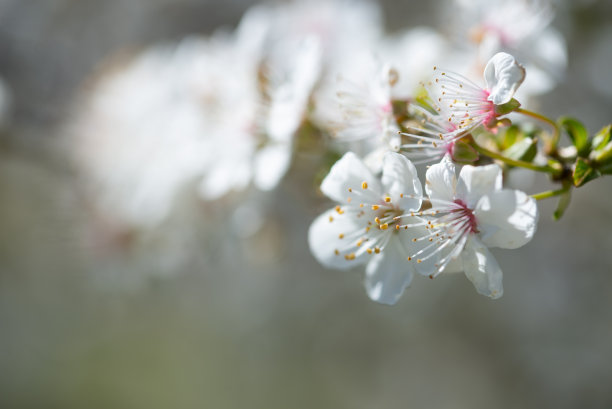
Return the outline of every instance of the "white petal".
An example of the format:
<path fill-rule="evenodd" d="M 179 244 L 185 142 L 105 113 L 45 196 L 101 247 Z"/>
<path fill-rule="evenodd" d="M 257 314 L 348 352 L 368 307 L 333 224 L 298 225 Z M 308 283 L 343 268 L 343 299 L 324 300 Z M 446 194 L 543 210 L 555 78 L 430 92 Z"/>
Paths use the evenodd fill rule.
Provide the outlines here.
<path fill-rule="evenodd" d="M 321 190 L 325 195 L 331 199 L 341 203 L 346 203 L 350 194 L 349 189 L 359 189 L 365 194 L 372 197 L 372 201 L 379 201 L 382 196 L 380 183 L 363 162 L 352 152 L 348 152 L 339 160 L 333 165 L 330 171 L 321 184 Z M 368 187 L 363 190 L 362 185 L 365 181 Z"/>
<path fill-rule="evenodd" d="M 440 260 L 442 254 L 437 253 L 426 259 L 425 258 L 436 250 L 437 246 L 424 237 L 428 236 L 432 233 L 423 226 L 413 226 L 406 229 L 400 229 L 396 234 L 404 250 L 405 255 L 404 259 L 411 258 L 410 262 L 419 274 L 426 276 L 433 274 L 437 271 L 436 263 Z M 418 217 L 404 219 L 404 223 L 412 224 L 416 224 L 425 220 Z M 422 239 L 415 242 L 413 239 Z M 422 249 L 424 251 L 419 253 Z M 418 260 L 422 260 L 420 263 Z"/>
<path fill-rule="evenodd" d="M 258 151 L 255 157 L 254 170 L 254 182 L 257 187 L 262 190 L 267 191 L 271 190 L 276 187 L 289 168 L 291 157 L 291 144 L 274 144 L 265 147 Z"/>
<path fill-rule="evenodd" d="M 308 239 L 310 249 L 314 257 L 325 267 L 337 269 L 347 269 L 363 263 L 370 257 L 364 250 L 357 255 L 355 243 L 358 239 L 359 231 L 365 231 L 365 227 L 367 223 L 366 217 L 358 218 L 354 217 L 354 213 L 350 213 L 338 214 L 334 209 L 330 209 L 315 219 L 309 228 Z M 345 256 L 354 252 L 356 256 L 354 260 L 347 260 Z"/>
<path fill-rule="evenodd" d="M 411 281 L 413 276 L 414 267 L 407 261 L 405 252 L 400 242 L 393 236 L 388 244 L 380 254 L 375 254 L 367 265 L 366 270 L 365 286 L 368 294 L 371 299 L 379 303 L 391 305 L 395 304 Z"/>
<path fill-rule="evenodd" d="M 373 149 L 371 149 L 369 153 L 364 156 L 363 161 L 373 174 L 378 174 L 382 173 L 383 159 L 386 153 L 389 152 L 389 148 L 385 143 L 381 146 Z"/>
<path fill-rule="evenodd" d="M 497 165 L 494 164 L 490 165 L 476 167 L 469 165 L 464 166 L 461 170 L 457 186 L 457 192 L 456 197 L 464 201 L 468 208 L 473 209 L 480 198 L 497 190 L 501 190 L 502 186 L 502 173 L 501 168 Z"/>
<path fill-rule="evenodd" d="M 496 54 L 490 59 L 485 68 L 484 75 L 487 87 L 490 93 L 488 99 L 497 105 L 509 102 L 518 88 L 525 78 L 525 70 L 521 65 L 516 62 L 515 58 L 511 55 L 506 53 L 501 52 Z"/>
<path fill-rule="evenodd" d="M 474 213 L 476 217 L 482 242 L 489 247 L 498 247 L 512 249 L 520 247 L 530 241 L 535 233 L 538 219 L 538 208 L 535 200 L 522 191 L 506 189 L 494 192 L 481 198 L 476 207 Z"/>
<path fill-rule="evenodd" d="M 233 164 L 225 163 L 221 164 L 210 170 L 203 178 L 198 188 L 199 195 L 205 200 L 215 200 L 220 198 L 233 190 L 237 191 L 246 188 L 252 177 L 252 170 L 248 162 L 243 162 L 242 164 L 238 163 Z"/>
<path fill-rule="evenodd" d="M 421 205 L 422 191 L 421 181 L 418 178 L 416 168 L 406 157 L 400 154 L 392 152 L 387 152 L 383 159 L 383 167 L 382 182 L 384 193 L 390 195 L 393 204 L 405 211 L 414 211 L 419 209 Z M 414 195 L 414 198 L 409 197 Z"/>
<path fill-rule="evenodd" d="M 468 241 L 463 251 L 462 256 L 464 271 L 467 277 L 474 285 L 478 293 L 495 299 L 503 296 L 502 272 L 495 258 L 489 251 L 476 237 L 472 236 Z"/>
<path fill-rule="evenodd" d="M 445 156 L 440 163 L 430 166 L 426 174 L 426 184 L 425 188 L 428 195 L 431 199 L 438 199 L 450 201 L 454 201 L 456 181 L 455 170 L 454 165 L 448 156 Z"/>

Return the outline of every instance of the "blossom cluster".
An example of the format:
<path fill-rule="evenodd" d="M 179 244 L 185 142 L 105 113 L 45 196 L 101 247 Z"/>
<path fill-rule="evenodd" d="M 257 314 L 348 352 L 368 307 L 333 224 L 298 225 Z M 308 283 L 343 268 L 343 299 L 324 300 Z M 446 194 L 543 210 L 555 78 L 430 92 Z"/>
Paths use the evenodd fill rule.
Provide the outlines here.
<path fill-rule="evenodd" d="M 496 299 L 503 294 L 502 271 L 488 247 L 515 249 L 532 240 L 538 220 L 537 199 L 561 195 L 558 217 L 568 204 L 570 189 L 612 171 L 612 137 L 609 126 L 590 138 L 579 122 L 568 118 L 556 122 L 521 106 L 553 88 L 561 77 L 567 61 L 564 40 L 551 26 L 553 7 L 546 1 L 452 1 L 453 17 L 449 33 L 419 26 L 391 36 L 384 34 L 381 9 L 366 0 L 294 2 L 275 6 L 258 6 L 248 10 L 235 30 L 185 38 L 179 44 L 150 47 L 99 78 L 75 107 L 69 127 L 76 165 L 98 210 L 132 229 L 154 229 L 171 213 L 178 194 L 192 188 L 202 200 L 247 200 L 250 186 L 266 193 L 276 187 L 290 168 L 294 154 L 305 141 L 322 148 L 314 153 L 322 157 L 331 151 L 341 157 L 329 170 L 319 189 L 337 205 L 316 218 L 309 230 L 309 247 L 316 260 L 328 268 L 346 269 L 365 264 L 367 293 L 374 301 L 395 304 L 416 273 L 433 278 L 443 273 L 463 271 L 479 293 Z M 547 173 L 562 189 L 533 196 L 507 187 L 511 171 L 518 168 Z M 568 132 L 574 146 L 558 148 L 561 128 Z M 525 126 L 525 118 L 550 127 Z"/>

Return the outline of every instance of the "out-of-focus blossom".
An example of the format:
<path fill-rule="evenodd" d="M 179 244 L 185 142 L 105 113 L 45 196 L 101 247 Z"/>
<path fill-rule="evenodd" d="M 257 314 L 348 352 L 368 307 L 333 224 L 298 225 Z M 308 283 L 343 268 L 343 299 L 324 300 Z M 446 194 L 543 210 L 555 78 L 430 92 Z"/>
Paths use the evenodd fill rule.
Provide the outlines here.
<path fill-rule="evenodd" d="M 376 178 L 362 161 L 354 154 L 350 152 L 344 155 L 332 168 L 321 184 L 321 189 L 325 195 L 338 203 L 336 207 L 325 212 L 314 221 L 309 230 L 309 245 L 312 253 L 319 262 L 328 268 L 345 269 L 367 263 L 365 284 L 368 294 L 373 300 L 387 304 L 394 304 L 409 284 L 415 271 L 428 274 L 433 266 L 426 263 L 408 263 L 407 256 L 423 247 L 421 242 L 412 242 L 413 238 L 426 234 L 425 222 L 406 230 L 398 231 L 396 216 L 419 209 L 421 205 L 422 188 L 413 164 L 400 154 L 389 152 L 384 156 L 382 179 Z"/>
<path fill-rule="evenodd" d="M 216 199 L 231 191 L 244 189 L 251 182 L 265 191 L 274 188 L 289 167 L 292 150 L 292 138 L 305 116 L 311 91 L 319 76 L 321 52 L 317 39 L 306 38 L 281 51 L 270 51 L 275 44 L 269 36 L 272 17 L 268 8 L 256 8 L 246 13 L 235 33 L 218 33 L 210 38 L 186 38 L 177 47 L 165 46 L 152 47 L 134 58 L 125 66 L 102 77 L 76 107 L 70 127 L 71 143 L 77 166 L 100 209 L 123 222 L 138 226 L 153 226 L 165 218 L 177 193 L 187 185 L 198 182 L 200 195 L 206 199 Z"/>
<path fill-rule="evenodd" d="M 455 166 L 447 156 L 440 163 L 432 166 L 428 169 L 426 177 L 426 191 L 433 207 L 427 210 L 437 215 L 431 221 L 428 233 L 414 240 L 430 242 L 429 247 L 411 256 L 418 261 L 435 261 L 437 271 L 432 277 L 444 272 L 463 271 L 479 293 L 495 299 L 503 295 L 502 271 L 488 247 L 515 249 L 524 245 L 531 240 L 535 232 L 538 218 L 538 210 L 535 200 L 519 190 L 502 189 L 502 170 L 497 164 L 478 167 L 466 166 L 462 167 L 458 180 L 455 175 Z M 411 218 L 411 214 L 403 216 Z"/>
<path fill-rule="evenodd" d="M 504 51 L 511 53 L 524 61 L 529 74 L 521 91 L 525 96 L 542 94 L 551 90 L 561 78 L 567 65 L 567 53 L 565 41 L 562 35 L 550 26 L 555 14 L 549 0 L 518 0 L 514 1 L 496 0 L 455 0 L 459 10 L 453 11 L 458 33 L 464 44 L 469 41 L 477 47 L 478 57 L 477 66 L 481 65 L 497 52 Z M 469 38 L 464 35 L 467 31 Z"/>
<path fill-rule="evenodd" d="M 427 81 L 431 74 L 431 67 L 437 64 L 445 63 L 450 65 L 451 61 L 442 60 L 453 54 L 453 50 L 448 41 L 439 33 L 431 28 L 423 27 L 415 27 L 395 35 L 384 38 L 377 51 L 381 58 L 397 72 L 397 79 L 392 89 L 393 99 L 410 99 L 419 93 L 422 83 Z"/>
<path fill-rule="evenodd" d="M 151 226 L 162 220 L 170 209 L 174 197 L 185 183 L 201 172 L 209 152 L 202 137 L 207 131 L 206 117 L 202 115 L 200 95 L 194 92 L 186 78 L 186 55 L 181 47 L 155 47 L 144 52 L 123 67 L 102 78 L 74 109 L 69 131 L 71 136 L 70 145 L 78 170 L 86 188 L 102 211 L 123 222 L 139 226 Z"/>
<path fill-rule="evenodd" d="M 383 35 L 382 14 L 381 9 L 377 3 L 365 0 L 316 0 L 314 1 L 296 1 L 275 10 L 273 26 L 271 32 L 271 38 L 281 38 L 285 41 L 294 42 L 310 37 L 316 38 L 322 46 L 322 54 L 324 69 L 324 74 L 333 80 L 338 73 L 346 73 L 353 69 L 361 69 L 353 63 L 358 56 L 369 55 Z"/>
<path fill-rule="evenodd" d="M 368 152 L 365 159 L 366 163 L 376 174 L 381 170 L 382 158 L 387 151 L 399 151 L 400 139 L 398 133 L 399 129 L 394 116 L 391 94 L 393 86 L 397 77 L 395 71 L 372 58 L 368 63 L 369 70 L 364 70 L 362 78 L 356 79 L 338 78 L 337 87 L 333 95 L 326 100 L 320 95 L 315 101 L 318 110 L 325 110 L 319 116 L 328 118 L 320 125 L 330 133 L 335 141 L 343 143 L 345 147 L 354 148 L 358 146 L 364 151 Z"/>

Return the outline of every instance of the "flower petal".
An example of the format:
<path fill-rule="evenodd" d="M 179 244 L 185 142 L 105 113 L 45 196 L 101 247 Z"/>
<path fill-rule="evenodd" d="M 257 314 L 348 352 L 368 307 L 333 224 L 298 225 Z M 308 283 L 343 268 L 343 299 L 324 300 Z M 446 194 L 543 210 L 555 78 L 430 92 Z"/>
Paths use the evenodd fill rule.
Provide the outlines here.
<path fill-rule="evenodd" d="M 439 252 L 432 255 L 438 247 L 435 241 L 429 241 L 426 237 L 431 235 L 431 231 L 422 226 L 413 226 L 406 229 L 399 229 L 396 235 L 399 239 L 402 248 L 405 255 L 404 259 L 411 258 L 410 262 L 415 268 L 418 273 L 422 275 L 427 276 L 434 274 L 437 270 L 436 264 L 442 256 Z M 410 224 L 417 224 L 421 222 L 425 222 L 425 220 L 419 217 L 412 217 L 408 220 Z"/>
<path fill-rule="evenodd" d="M 416 169 L 412 162 L 402 155 L 394 152 L 387 152 L 383 158 L 383 166 L 382 183 L 385 194 L 389 194 L 393 204 L 406 211 L 416 211 L 421 207 L 422 190 L 421 182 L 418 178 Z"/>
<path fill-rule="evenodd" d="M 455 166 L 447 155 L 445 156 L 440 163 L 430 166 L 426 173 L 426 184 L 425 188 L 429 198 L 450 201 L 454 201 L 456 183 Z"/>
<path fill-rule="evenodd" d="M 361 189 L 365 195 L 370 197 L 374 203 L 374 201 L 378 202 L 382 197 L 381 186 L 379 181 L 370 171 L 364 163 L 353 152 L 347 152 L 344 156 L 333 165 L 330 171 L 321 184 L 321 190 L 325 195 L 331 199 L 341 203 L 346 203 L 350 194 L 349 189 Z M 362 186 L 367 188 L 363 190 Z M 366 181 L 366 185 L 362 184 Z"/>
<path fill-rule="evenodd" d="M 480 166 L 476 167 L 469 165 L 464 166 L 460 173 L 457 185 L 457 192 L 456 197 L 464 201 L 468 208 L 473 209 L 480 198 L 497 190 L 501 190 L 502 186 L 502 173 L 501 169 L 498 165 L 492 164 L 493 165 Z"/>
<path fill-rule="evenodd" d="M 474 213 L 477 220 L 482 242 L 489 247 L 498 247 L 512 249 L 520 247 L 530 241 L 535 233 L 538 219 L 538 208 L 535 200 L 522 191 L 506 189 L 494 192 L 481 198 L 477 204 Z"/>
<path fill-rule="evenodd" d="M 483 243 L 477 238 L 473 236 L 467 242 L 462 254 L 463 265 L 464 271 L 467 277 L 474 285 L 478 293 L 495 299 L 503 296 L 502 272 L 496 260 Z"/>
<path fill-rule="evenodd" d="M 272 144 L 263 148 L 257 152 L 254 162 L 254 182 L 257 187 L 264 191 L 268 191 L 274 189 L 278 184 L 287 171 L 290 165 L 292 152 L 290 143 L 280 143 L 278 144 Z"/>
<path fill-rule="evenodd" d="M 405 252 L 401 244 L 395 234 L 381 253 L 374 255 L 366 267 L 366 273 L 365 284 L 367 292 L 370 298 L 375 301 L 383 304 L 392 305 L 398 301 L 404 290 L 410 283 L 413 277 L 414 267 L 407 261 Z"/>
<path fill-rule="evenodd" d="M 348 269 L 365 262 L 368 256 L 365 251 L 357 252 L 355 243 L 358 239 L 360 231 L 364 231 L 367 221 L 365 217 L 359 218 L 354 217 L 354 213 L 347 212 L 340 214 L 334 209 L 330 209 L 322 214 L 314 220 L 309 229 L 308 240 L 310 249 L 315 258 L 325 267 L 337 269 Z M 354 260 L 349 256 L 353 253 L 355 254 Z"/>
<path fill-rule="evenodd" d="M 490 93 L 488 99 L 497 105 L 503 104 L 509 102 L 512 98 L 514 94 L 525 78 L 525 70 L 521 65 L 516 62 L 515 58 L 511 55 L 506 53 L 501 52 L 496 54 L 490 59 L 485 68 L 484 75 L 487 87 Z"/>

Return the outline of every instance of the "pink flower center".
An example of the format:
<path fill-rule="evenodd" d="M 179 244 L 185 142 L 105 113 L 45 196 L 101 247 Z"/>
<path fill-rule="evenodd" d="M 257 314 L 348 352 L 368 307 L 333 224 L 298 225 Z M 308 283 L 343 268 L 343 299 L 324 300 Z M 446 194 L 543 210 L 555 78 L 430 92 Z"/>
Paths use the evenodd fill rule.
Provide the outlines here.
<path fill-rule="evenodd" d="M 475 216 L 473 213 L 472 209 L 468 208 L 466 203 L 459 199 L 455 199 L 454 203 L 462 207 L 454 210 L 451 212 L 455 213 L 456 217 L 465 220 L 467 224 L 466 231 L 469 227 L 469 232 L 474 233 L 479 233 L 477 226 L 477 221 Z"/>

